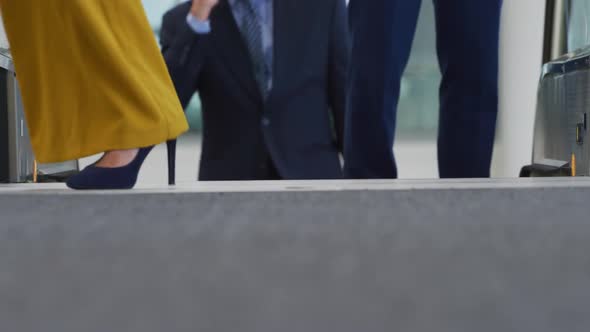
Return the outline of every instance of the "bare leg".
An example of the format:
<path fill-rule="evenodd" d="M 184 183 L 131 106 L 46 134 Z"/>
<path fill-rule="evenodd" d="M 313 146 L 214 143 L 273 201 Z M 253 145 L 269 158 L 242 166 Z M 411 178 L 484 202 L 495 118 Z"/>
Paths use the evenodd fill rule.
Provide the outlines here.
<path fill-rule="evenodd" d="M 129 150 L 117 150 L 105 152 L 104 156 L 94 165 L 102 168 L 115 168 L 122 167 L 127 165 L 133 161 L 137 155 L 139 149 L 131 149 Z"/>

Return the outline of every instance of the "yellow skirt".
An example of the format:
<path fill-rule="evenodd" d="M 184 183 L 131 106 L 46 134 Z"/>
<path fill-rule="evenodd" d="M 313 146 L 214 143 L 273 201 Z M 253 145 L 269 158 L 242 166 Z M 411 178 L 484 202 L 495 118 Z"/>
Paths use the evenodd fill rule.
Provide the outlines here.
<path fill-rule="evenodd" d="M 34 152 L 39 162 L 57 162 L 75 159 L 106 151 L 150 146 L 175 138 L 188 129 L 188 125 L 140 0 L 0 0 L 0 4 L 22 94 Z"/>

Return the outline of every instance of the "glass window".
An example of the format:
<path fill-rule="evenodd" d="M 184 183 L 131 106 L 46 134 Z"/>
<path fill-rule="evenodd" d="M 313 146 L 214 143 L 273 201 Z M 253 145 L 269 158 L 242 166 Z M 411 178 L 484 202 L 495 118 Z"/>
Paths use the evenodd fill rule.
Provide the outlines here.
<path fill-rule="evenodd" d="M 568 46 L 568 51 L 572 51 L 590 45 L 590 1 L 586 0 L 569 0 L 569 6 L 566 6 L 567 9 L 566 18 L 568 26 L 568 36 L 567 40 Z"/>
<path fill-rule="evenodd" d="M 440 74 L 436 50 L 435 20 L 434 7 L 432 1 L 423 1 L 413 46 L 409 62 L 401 82 L 401 87 L 397 118 L 397 127 L 395 147 L 399 178 L 436 178 L 438 174 L 437 168 L 436 141 L 438 126 L 438 119 Z"/>
<path fill-rule="evenodd" d="M 397 126 L 398 138 L 402 139 L 429 138 L 436 136 L 438 125 L 438 94 L 441 75 L 440 74 L 436 52 L 435 20 L 434 7 L 431 1 L 424 1 L 422 7 L 410 59 L 405 73 L 402 79 L 400 97 L 398 109 Z"/>
<path fill-rule="evenodd" d="M 155 31 L 158 31 L 160 27 L 162 16 L 166 11 L 175 5 L 182 2 L 182 0 L 142 0 L 149 20 L 153 27 Z"/>

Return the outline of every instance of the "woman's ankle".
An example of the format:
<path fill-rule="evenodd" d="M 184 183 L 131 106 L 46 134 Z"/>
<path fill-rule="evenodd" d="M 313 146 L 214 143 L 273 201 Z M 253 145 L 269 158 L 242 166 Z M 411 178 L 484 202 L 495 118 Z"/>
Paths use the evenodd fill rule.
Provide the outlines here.
<path fill-rule="evenodd" d="M 105 168 L 114 168 L 123 167 L 129 164 L 134 160 L 138 153 L 139 149 L 130 149 L 126 150 L 116 150 L 105 152 L 103 156 L 94 166 Z"/>

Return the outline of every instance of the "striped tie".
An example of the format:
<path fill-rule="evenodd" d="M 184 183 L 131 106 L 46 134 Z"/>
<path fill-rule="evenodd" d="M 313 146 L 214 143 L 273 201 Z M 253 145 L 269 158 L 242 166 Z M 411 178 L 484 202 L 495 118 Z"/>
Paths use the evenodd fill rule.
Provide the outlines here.
<path fill-rule="evenodd" d="M 261 23 L 252 4 L 251 0 L 241 0 L 245 10 L 245 14 L 241 23 L 241 32 L 246 43 L 249 51 L 253 67 L 255 77 L 262 95 L 266 100 L 269 90 L 269 84 L 268 84 L 270 73 L 266 63 L 263 48 Z"/>

